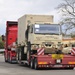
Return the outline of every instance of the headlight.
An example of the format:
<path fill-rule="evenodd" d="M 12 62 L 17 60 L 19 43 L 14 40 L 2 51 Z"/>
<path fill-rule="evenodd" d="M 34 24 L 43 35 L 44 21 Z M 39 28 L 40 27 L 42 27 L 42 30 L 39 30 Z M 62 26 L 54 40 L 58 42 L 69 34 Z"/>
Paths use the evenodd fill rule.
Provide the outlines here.
<path fill-rule="evenodd" d="M 35 48 L 39 48 L 39 45 L 34 45 Z"/>
<path fill-rule="evenodd" d="M 44 47 L 46 46 L 43 44 L 41 44 L 42 49 Z"/>
<path fill-rule="evenodd" d="M 39 48 L 39 45 L 32 45 L 32 49 L 36 49 Z"/>
<path fill-rule="evenodd" d="M 53 43 L 52 47 L 56 48 L 56 45 L 54 44 Z"/>

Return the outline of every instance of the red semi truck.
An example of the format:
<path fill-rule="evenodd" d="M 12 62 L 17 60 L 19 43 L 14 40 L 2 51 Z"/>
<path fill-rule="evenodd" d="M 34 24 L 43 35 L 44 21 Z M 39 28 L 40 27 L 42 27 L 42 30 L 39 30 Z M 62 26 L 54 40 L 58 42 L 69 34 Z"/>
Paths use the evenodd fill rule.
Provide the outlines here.
<path fill-rule="evenodd" d="M 5 62 L 9 62 L 12 63 L 16 62 L 16 46 L 17 38 L 17 34 L 18 26 L 16 25 L 18 25 L 16 21 L 7 21 L 6 24 L 6 35 L 4 35 L 6 36 L 2 35 L 2 40 L 4 41 L 5 45 L 4 58 L 5 56 Z"/>

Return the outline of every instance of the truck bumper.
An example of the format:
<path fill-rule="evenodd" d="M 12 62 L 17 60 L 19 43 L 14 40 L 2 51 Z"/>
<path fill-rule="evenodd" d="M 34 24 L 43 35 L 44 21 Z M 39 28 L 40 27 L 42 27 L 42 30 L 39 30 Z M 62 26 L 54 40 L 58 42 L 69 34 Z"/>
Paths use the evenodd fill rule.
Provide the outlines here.
<path fill-rule="evenodd" d="M 75 66 L 75 65 L 71 65 L 65 64 L 67 65 L 60 64 L 62 65 L 54 64 L 44 64 L 46 65 L 42 64 L 37 66 L 39 67 L 37 68 L 74 68 Z"/>
<path fill-rule="evenodd" d="M 67 55 L 63 55 L 65 56 L 61 59 L 56 59 L 52 58 L 52 54 L 51 56 L 45 55 L 41 56 L 37 56 L 38 63 L 38 67 L 41 68 L 45 67 L 46 68 L 74 68 L 75 66 L 75 56 Z"/>
<path fill-rule="evenodd" d="M 11 58 L 10 62 L 13 63 L 17 63 L 16 58 L 17 57 L 11 57 Z"/>

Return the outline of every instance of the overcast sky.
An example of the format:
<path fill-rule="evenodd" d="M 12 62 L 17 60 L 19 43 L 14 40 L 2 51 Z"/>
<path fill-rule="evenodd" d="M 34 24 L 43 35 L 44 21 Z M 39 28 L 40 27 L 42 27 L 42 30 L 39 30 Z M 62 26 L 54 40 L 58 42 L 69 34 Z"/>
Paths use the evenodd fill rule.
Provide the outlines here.
<path fill-rule="evenodd" d="M 61 2 L 62 4 L 62 0 L 0 0 L 0 35 L 5 34 L 6 21 L 11 21 L 9 20 L 13 21 L 17 21 L 17 19 L 26 14 L 42 14 L 43 15 L 45 14 L 48 15 L 46 14 L 50 15 L 54 15 L 54 22 L 57 23 L 58 23 L 58 22 L 60 18 L 57 12 L 59 12 L 55 9 Z"/>

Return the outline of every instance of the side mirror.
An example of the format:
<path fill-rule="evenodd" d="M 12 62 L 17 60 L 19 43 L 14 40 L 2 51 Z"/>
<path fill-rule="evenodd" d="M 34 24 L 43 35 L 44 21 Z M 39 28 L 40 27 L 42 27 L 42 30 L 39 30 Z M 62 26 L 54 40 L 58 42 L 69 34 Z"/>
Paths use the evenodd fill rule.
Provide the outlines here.
<path fill-rule="evenodd" d="M 2 35 L 2 41 L 5 41 L 5 37 L 6 36 Z"/>

